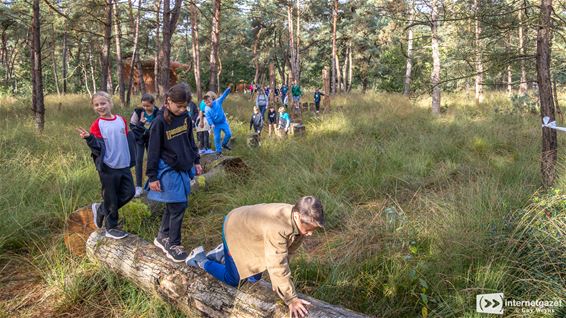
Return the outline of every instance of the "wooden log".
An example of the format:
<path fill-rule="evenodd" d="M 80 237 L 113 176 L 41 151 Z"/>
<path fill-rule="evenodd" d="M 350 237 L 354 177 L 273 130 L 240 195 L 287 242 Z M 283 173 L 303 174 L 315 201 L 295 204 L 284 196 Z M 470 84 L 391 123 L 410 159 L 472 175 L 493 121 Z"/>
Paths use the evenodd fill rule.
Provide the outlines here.
<path fill-rule="evenodd" d="M 292 124 L 291 129 L 293 135 L 296 136 L 304 136 L 306 132 L 305 127 L 304 125 L 300 124 Z"/>
<path fill-rule="evenodd" d="M 261 145 L 260 140 L 260 134 L 256 133 L 252 133 L 248 136 L 247 143 L 248 147 L 252 148 L 256 148 L 260 146 Z"/>
<path fill-rule="evenodd" d="M 247 175 L 247 171 L 248 167 L 240 157 L 227 156 L 218 158 L 214 155 L 206 155 L 201 157 L 201 164 L 205 172 L 203 175 L 197 176 L 191 181 L 191 193 L 206 188 L 210 181 L 228 174 Z M 92 210 L 90 206 L 80 208 L 69 215 L 65 228 L 64 235 L 64 241 L 66 246 L 72 254 L 79 256 L 85 255 L 85 243 L 92 232 L 96 230 L 93 220 Z M 153 214 L 159 214 L 158 210 L 161 210 L 162 206 L 152 201 L 147 202 Z M 142 199 L 147 198 L 143 195 Z"/>
<path fill-rule="evenodd" d="M 132 234 L 121 240 L 117 240 L 106 238 L 101 231 L 95 231 L 90 236 L 86 244 L 87 254 L 90 259 L 101 263 L 120 275 L 125 277 L 143 290 L 155 294 L 173 305 L 188 316 L 257 318 L 258 317 L 289 317 L 287 308 L 271 289 L 270 283 L 263 281 L 253 284 L 245 284 L 237 289 L 220 282 L 207 273 L 200 269 L 189 267 L 183 263 L 175 263 L 166 258 L 163 252 L 152 244 Z M 328 318 L 341 317 L 363 318 L 367 316 L 302 295 L 298 296 L 312 303 L 309 309 L 309 318 L 322 317 Z"/>

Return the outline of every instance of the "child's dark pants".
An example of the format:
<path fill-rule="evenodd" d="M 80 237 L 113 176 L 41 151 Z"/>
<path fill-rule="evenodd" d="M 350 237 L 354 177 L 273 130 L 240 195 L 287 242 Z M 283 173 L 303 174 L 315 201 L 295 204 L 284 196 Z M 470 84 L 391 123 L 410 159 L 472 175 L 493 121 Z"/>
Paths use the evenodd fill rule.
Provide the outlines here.
<path fill-rule="evenodd" d="M 135 190 L 132 175 L 129 167 L 126 168 L 116 169 L 111 168 L 103 164 L 103 171 L 98 173 L 101 181 L 103 202 L 100 209 L 105 217 L 105 225 L 106 229 L 112 229 L 118 227 L 118 210 L 132 199 L 135 193 Z"/>
<path fill-rule="evenodd" d="M 143 163 L 144 153 L 147 145 L 141 144 L 136 143 L 135 148 L 136 146 L 136 163 L 135 170 L 136 176 L 135 185 L 138 187 L 142 187 L 143 175 Z"/>
<path fill-rule="evenodd" d="M 186 209 L 188 205 L 187 202 L 181 202 L 177 203 L 167 203 L 162 219 L 161 225 L 159 231 L 159 237 L 169 237 L 169 243 L 171 246 L 176 245 L 181 245 L 181 230 L 183 217 Z"/>

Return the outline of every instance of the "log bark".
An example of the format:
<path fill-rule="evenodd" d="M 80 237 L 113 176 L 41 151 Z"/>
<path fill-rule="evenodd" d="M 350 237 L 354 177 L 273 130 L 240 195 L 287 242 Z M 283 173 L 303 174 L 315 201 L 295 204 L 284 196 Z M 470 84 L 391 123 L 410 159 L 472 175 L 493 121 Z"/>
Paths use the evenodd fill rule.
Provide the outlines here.
<path fill-rule="evenodd" d="M 288 317 L 289 313 L 286 307 L 271 289 L 271 285 L 264 281 L 253 284 L 245 284 L 237 289 L 222 283 L 200 269 L 189 267 L 183 263 L 175 263 L 167 259 L 161 250 L 133 234 L 121 240 L 114 240 L 105 237 L 102 231 L 95 231 L 90 236 L 86 244 L 87 255 L 90 259 L 101 263 L 120 275 L 125 277 L 147 292 L 152 293 L 172 304 L 182 312 L 190 316 L 255 318 L 260 317 Z M 299 296 L 313 304 L 309 309 L 309 318 L 322 317 L 328 318 L 341 317 L 363 318 L 367 316 L 302 295 Z"/>

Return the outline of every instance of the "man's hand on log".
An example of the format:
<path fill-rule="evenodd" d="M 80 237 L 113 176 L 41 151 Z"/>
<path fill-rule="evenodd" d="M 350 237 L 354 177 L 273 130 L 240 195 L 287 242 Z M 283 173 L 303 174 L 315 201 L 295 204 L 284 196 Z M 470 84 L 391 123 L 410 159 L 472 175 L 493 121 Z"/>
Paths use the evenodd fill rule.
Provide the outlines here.
<path fill-rule="evenodd" d="M 196 170 L 196 175 L 201 175 L 203 171 L 203 169 L 201 165 L 200 164 L 196 164 L 194 165 Z"/>
<path fill-rule="evenodd" d="M 296 298 L 291 301 L 288 306 L 291 318 L 295 318 L 304 317 L 308 314 L 308 309 L 307 311 L 306 305 L 311 305 L 311 303 L 305 300 L 298 298 Z"/>
<path fill-rule="evenodd" d="M 157 180 L 153 182 L 149 182 L 149 187 L 152 191 L 161 192 L 161 189 L 159 180 Z"/>

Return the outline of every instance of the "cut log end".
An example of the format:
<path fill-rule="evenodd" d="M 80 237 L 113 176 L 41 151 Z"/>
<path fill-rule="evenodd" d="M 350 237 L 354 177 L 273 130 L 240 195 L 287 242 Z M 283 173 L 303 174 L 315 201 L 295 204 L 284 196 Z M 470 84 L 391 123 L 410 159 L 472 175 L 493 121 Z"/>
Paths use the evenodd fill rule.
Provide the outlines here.
<path fill-rule="evenodd" d="M 85 244 L 91 233 L 95 231 L 96 227 L 94 223 L 92 211 L 90 207 L 83 207 L 70 214 L 65 228 L 64 239 L 65 244 L 71 253 L 78 256 L 82 256 L 85 255 Z"/>

